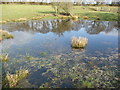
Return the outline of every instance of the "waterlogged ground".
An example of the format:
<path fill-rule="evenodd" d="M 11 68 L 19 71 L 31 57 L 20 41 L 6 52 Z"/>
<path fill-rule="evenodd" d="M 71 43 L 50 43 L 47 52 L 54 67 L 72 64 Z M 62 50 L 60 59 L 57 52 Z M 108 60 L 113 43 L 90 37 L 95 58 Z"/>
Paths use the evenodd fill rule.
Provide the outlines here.
<path fill-rule="evenodd" d="M 5 40 L 1 42 L 2 54 L 8 54 L 10 59 L 6 62 L 2 62 L 2 66 L 3 66 L 2 72 L 3 76 L 5 76 L 7 72 L 14 74 L 16 70 L 24 69 L 28 69 L 30 71 L 28 77 L 27 77 L 19 82 L 16 87 L 27 88 L 87 88 L 117 88 L 120 79 L 119 78 L 120 73 L 118 67 L 119 63 L 118 58 L 118 24 L 117 22 L 105 21 L 97 21 L 79 20 L 75 21 L 69 20 L 42 20 L 38 21 L 31 21 L 25 22 L 13 23 L 3 24 L 2 29 L 9 31 L 13 36 L 14 34 L 14 39 Z M 74 37 L 72 36 L 83 37 L 87 37 L 88 39 L 88 43 L 85 49 L 72 49 L 71 46 L 71 37 Z M 6 87 L 5 85 L 2 86 Z"/>

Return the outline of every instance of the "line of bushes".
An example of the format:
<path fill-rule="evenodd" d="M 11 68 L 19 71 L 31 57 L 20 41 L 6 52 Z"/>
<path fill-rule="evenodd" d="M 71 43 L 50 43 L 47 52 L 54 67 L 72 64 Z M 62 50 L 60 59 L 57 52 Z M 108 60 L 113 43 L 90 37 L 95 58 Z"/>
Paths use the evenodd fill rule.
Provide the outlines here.
<path fill-rule="evenodd" d="M 38 2 L 0 2 L 0 4 L 24 4 L 37 5 L 50 5 L 50 3 Z"/>
<path fill-rule="evenodd" d="M 24 4 L 37 5 L 51 5 L 51 3 L 39 2 L 0 2 L 0 4 Z M 74 3 L 75 6 L 119 6 L 120 4 L 82 4 Z"/>

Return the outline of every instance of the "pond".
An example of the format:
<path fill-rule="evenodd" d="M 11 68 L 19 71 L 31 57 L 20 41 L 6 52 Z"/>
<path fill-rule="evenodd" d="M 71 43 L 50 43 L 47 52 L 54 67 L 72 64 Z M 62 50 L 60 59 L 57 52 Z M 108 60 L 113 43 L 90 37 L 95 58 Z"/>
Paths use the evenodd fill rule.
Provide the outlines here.
<path fill-rule="evenodd" d="M 27 88 L 87 88 L 116 88 L 118 87 L 119 77 L 120 71 L 119 73 L 118 67 L 119 63 L 118 58 L 118 25 L 117 21 L 102 21 L 80 20 L 75 20 L 77 21 L 67 19 L 63 20 L 57 19 L 53 20 L 39 20 L 22 22 L 18 22 L 3 24 L 1 29 L 9 31 L 14 37 L 14 39 L 5 40 L 1 42 L 0 48 L 2 48 L 2 52 L 0 53 L 8 54 L 9 58 L 10 59 L 6 62 L 2 62 L 2 68 L 3 66 L 2 72 L 3 76 L 5 76 L 7 72 L 14 74 L 16 70 L 25 69 L 26 69 L 30 71 L 28 76 L 23 80 L 22 80 L 18 83 L 16 87 Z M 88 38 L 88 42 L 87 46 L 83 49 L 73 49 L 71 46 L 71 39 L 73 36 L 80 37 L 84 37 Z"/>

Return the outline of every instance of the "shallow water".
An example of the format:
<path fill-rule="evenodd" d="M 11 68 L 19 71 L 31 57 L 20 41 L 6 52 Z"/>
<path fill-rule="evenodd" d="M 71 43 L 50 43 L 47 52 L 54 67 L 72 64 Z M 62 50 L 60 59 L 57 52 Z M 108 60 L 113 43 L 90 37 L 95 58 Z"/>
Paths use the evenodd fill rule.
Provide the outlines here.
<path fill-rule="evenodd" d="M 103 87 L 114 88 L 118 86 L 118 81 L 114 78 L 118 78 L 118 27 L 118 23 L 114 21 L 115 22 L 109 21 L 99 21 L 79 20 L 75 21 L 69 20 L 41 20 L 37 21 L 30 21 L 26 22 L 12 23 L 4 24 L 2 27 L 3 30 L 7 30 L 8 31 L 13 35 L 14 35 L 14 39 L 11 39 L 2 41 L 2 53 L 6 54 L 7 53 L 9 54 L 9 58 L 10 58 L 8 62 L 3 62 L 3 75 L 7 72 L 13 73 L 21 68 L 24 69 L 29 69 L 30 73 L 28 77 L 23 81 L 21 81 L 18 85 L 18 87 L 30 87 L 28 88 L 37 87 L 46 87 L 46 88 L 50 87 L 54 88 L 58 87 L 65 88 L 73 88 L 78 87 L 76 88 L 95 87 Z M 87 46 L 83 49 L 72 49 L 71 46 L 71 39 L 73 36 L 82 37 L 86 37 L 88 38 L 88 42 Z"/>

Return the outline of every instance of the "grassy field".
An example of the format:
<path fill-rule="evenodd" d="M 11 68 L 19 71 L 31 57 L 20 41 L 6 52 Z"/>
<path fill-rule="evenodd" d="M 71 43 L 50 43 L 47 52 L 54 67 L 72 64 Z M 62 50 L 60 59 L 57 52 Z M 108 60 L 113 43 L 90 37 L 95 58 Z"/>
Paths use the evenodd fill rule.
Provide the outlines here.
<path fill-rule="evenodd" d="M 4 22 L 4 20 L 8 20 L 9 18 L 9 20 L 22 18 L 27 18 L 31 19 L 33 17 L 43 16 L 44 15 L 51 14 L 55 13 L 54 9 L 49 5 L 23 5 L 13 4 L 7 5 L 3 4 L 5 5 L 0 5 L 0 7 L 2 7 L 1 11 L 2 13 L 2 17 L 0 19 L 2 19 Z M 101 9 L 103 9 L 103 11 L 100 11 L 101 7 L 99 6 L 74 6 L 73 13 L 76 15 L 80 16 L 81 19 L 84 16 L 88 16 L 90 20 L 91 19 L 95 19 L 95 17 L 99 17 L 101 19 L 99 20 L 110 21 L 116 21 L 118 19 L 118 15 L 117 11 L 118 7 L 108 6 L 109 7 L 105 6 Z M 45 17 L 48 18 L 57 18 L 53 16 L 47 16 L 49 17 Z"/>

